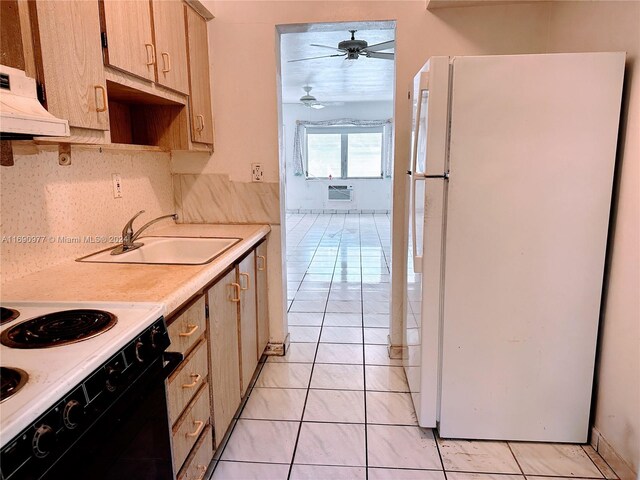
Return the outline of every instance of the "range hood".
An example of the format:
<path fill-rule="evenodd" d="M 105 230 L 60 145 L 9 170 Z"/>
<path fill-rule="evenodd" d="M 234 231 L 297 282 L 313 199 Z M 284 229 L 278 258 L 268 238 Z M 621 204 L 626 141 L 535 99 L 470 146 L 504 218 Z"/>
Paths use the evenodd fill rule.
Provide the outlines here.
<path fill-rule="evenodd" d="M 21 139 L 30 139 L 34 137 L 45 136 L 65 137 L 70 135 L 68 121 L 57 118 L 49 113 L 39 102 L 37 96 L 36 82 L 33 78 L 27 77 L 24 71 L 6 66 L 0 65 L 0 138 L 4 140 Z"/>

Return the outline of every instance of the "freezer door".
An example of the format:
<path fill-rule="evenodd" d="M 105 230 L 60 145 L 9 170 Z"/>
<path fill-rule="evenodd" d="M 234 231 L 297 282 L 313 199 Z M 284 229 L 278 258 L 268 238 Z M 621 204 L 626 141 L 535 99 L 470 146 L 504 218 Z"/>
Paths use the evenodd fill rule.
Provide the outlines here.
<path fill-rule="evenodd" d="M 451 122 L 450 167 L 447 211 L 440 435 L 444 437 L 583 443 L 587 439 L 597 334 L 625 57 L 624 53 L 598 53 L 477 57 L 463 57 L 454 59 Z"/>

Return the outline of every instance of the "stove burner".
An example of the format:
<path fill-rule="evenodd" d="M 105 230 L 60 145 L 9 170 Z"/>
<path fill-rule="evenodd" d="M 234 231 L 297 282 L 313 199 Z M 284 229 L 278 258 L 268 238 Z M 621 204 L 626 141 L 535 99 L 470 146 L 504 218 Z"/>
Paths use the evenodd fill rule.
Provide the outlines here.
<path fill-rule="evenodd" d="M 4 307 L 0 307 L 0 311 L 1 315 L 0 320 L 0 325 L 2 325 L 15 319 L 21 314 L 16 310 Z"/>
<path fill-rule="evenodd" d="M 16 368 L 0 367 L 0 402 L 2 402 L 16 393 L 25 385 L 28 380 L 28 375 L 25 371 Z"/>
<path fill-rule="evenodd" d="M 73 343 L 91 338 L 112 328 L 117 322 L 117 316 L 105 311 L 86 309 L 78 309 L 51 313 L 25 321 L 3 331 L 0 335 L 0 342 L 4 345 L 15 348 L 45 348 Z"/>

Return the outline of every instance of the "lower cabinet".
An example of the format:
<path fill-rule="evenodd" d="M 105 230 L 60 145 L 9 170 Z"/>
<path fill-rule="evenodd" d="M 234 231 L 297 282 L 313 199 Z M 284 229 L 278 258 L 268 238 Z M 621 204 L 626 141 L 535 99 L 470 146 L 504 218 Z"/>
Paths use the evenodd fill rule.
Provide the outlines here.
<path fill-rule="evenodd" d="M 236 272 L 234 268 L 207 291 L 209 306 L 209 330 L 211 393 L 213 412 L 212 416 L 215 434 L 215 443 L 219 444 L 226 432 L 241 401 L 239 344 L 238 317 L 238 306 L 240 299 L 240 286 L 236 281 Z"/>
<path fill-rule="evenodd" d="M 257 327 L 255 257 L 255 251 L 253 251 L 242 260 L 236 268 L 237 274 L 237 281 L 240 285 L 240 310 L 239 314 L 241 375 L 241 388 L 242 396 L 244 396 L 247 390 L 258 363 L 258 359 L 257 348 L 258 344 L 257 333 Z"/>
<path fill-rule="evenodd" d="M 257 355 L 259 359 L 264 352 L 269 342 L 269 322 L 267 293 L 267 241 L 260 243 L 256 248 L 255 263 L 256 274 L 257 320 Z"/>

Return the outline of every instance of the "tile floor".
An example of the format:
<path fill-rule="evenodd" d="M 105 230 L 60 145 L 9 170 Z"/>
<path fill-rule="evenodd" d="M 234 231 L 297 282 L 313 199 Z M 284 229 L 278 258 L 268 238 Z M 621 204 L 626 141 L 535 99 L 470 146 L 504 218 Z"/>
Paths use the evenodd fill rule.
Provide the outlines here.
<path fill-rule="evenodd" d="M 327 215 L 297 214 L 287 216 L 287 249 L 289 328 L 292 343 L 285 357 L 270 357 L 261 365 L 256 379 L 223 448 L 219 449 L 212 479 L 325 479 L 526 480 L 547 480 L 560 477 L 579 479 L 616 479 L 615 474 L 590 446 L 484 441 L 441 440 L 431 430 L 418 428 L 401 362 L 388 359 L 386 348 L 388 328 L 390 253 L 390 224 L 388 215 Z"/>

